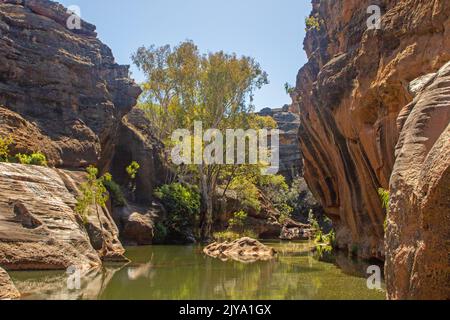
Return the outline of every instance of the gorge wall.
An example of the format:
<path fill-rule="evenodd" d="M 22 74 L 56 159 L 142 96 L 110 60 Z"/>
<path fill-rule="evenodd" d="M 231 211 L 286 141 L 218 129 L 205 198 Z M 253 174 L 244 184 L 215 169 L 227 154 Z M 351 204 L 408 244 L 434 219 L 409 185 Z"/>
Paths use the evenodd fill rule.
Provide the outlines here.
<path fill-rule="evenodd" d="M 280 131 L 280 165 L 279 174 L 283 175 L 290 182 L 300 174 L 302 170 L 302 157 L 299 149 L 298 136 L 298 129 L 300 125 L 300 118 L 298 114 L 290 111 L 289 109 L 289 105 L 283 106 L 285 107 L 272 109 L 270 108 L 266 108 L 260 111 L 258 115 L 271 117 L 277 122 L 277 127 Z"/>
<path fill-rule="evenodd" d="M 0 5 L 0 137 L 12 137 L 11 154 L 41 152 L 47 156 L 49 168 L 7 163 L 0 164 L 0 266 L 7 270 L 36 270 L 65 269 L 72 265 L 86 271 L 101 266 L 101 261 L 125 261 L 123 248 L 119 238 L 119 231 L 113 219 L 111 204 L 107 208 L 98 208 L 99 218 L 93 214 L 85 221 L 75 212 L 76 198 L 79 194 L 79 187 L 86 177 L 84 170 L 88 165 L 96 165 L 103 174 L 115 167 L 113 159 L 121 142 L 119 137 L 126 124 L 121 120 L 135 105 L 141 90 L 129 77 L 128 67 L 116 64 L 110 49 L 96 38 L 95 26 L 81 20 L 81 29 L 68 30 L 66 23 L 69 14 L 64 7 L 54 2 L 45 0 L 1 0 Z M 3 283 L 10 281 L 0 269 Z M 4 294 L 13 297 L 17 294 L 11 289 Z M 154 164 L 143 164 L 146 170 Z"/>
<path fill-rule="evenodd" d="M 115 141 L 122 117 L 135 105 L 141 90 L 129 77 L 128 66 L 122 66 L 115 63 L 111 50 L 96 38 L 95 26 L 81 20 L 81 29 L 69 30 L 66 25 L 69 15 L 64 7 L 54 2 L 46 0 L 1 0 L 0 5 L 0 109 L 1 120 L 0 134 L 4 136 L 10 134 L 15 141 L 14 152 L 25 152 L 41 151 L 46 154 L 51 166 L 70 168 L 81 168 L 93 164 L 106 168 L 112 156 Z"/>
<path fill-rule="evenodd" d="M 440 80 L 432 84 L 427 82 L 437 78 L 435 74 L 450 58 L 450 2 L 446 0 L 380 0 L 376 1 L 356 0 L 312 0 L 313 10 L 311 15 L 320 27 L 310 27 L 303 45 L 310 61 L 299 71 L 292 107 L 300 111 L 301 122 L 299 135 L 304 161 L 305 177 L 313 193 L 320 201 L 336 227 L 338 245 L 365 258 L 387 259 L 387 285 L 390 298 L 422 298 L 433 291 L 433 298 L 449 298 L 448 290 L 450 277 L 448 261 L 449 225 L 448 185 L 449 157 L 448 125 L 450 120 L 446 73 L 442 70 Z M 367 26 L 368 15 L 367 10 L 370 5 L 378 5 L 382 11 L 381 28 L 369 30 Z M 391 189 L 391 206 L 388 220 L 378 195 L 378 188 Z M 384 242 L 385 221 L 387 229 L 386 247 Z M 416 100 L 412 101 L 421 90 L 425 90 Z"/>

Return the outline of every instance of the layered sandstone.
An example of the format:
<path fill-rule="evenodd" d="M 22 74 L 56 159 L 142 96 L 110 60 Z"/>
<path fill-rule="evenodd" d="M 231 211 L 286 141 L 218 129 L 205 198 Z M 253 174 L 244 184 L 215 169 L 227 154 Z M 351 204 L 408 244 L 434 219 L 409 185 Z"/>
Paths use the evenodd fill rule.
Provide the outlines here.
<path fill-rule="evenodd" d="M 413 82 L 411 91 L 418 90 L 418 96 L 402 110 L 398 123 L 401 134 L 396 150 L 396 159 L 390 185 L 391 191 L 391 198 L 386 239 L 387 257 L 386 272 L 389 297 L 393 299 L 450 299 L 450 264 L 449 260 L 450 248 L 450 62 L 434 74 L 429 74 Z"/>
<path fill-rule="evenodd" d="M 19 292 L 11 280 L 8 274 L 1 267 L 0 269 L 0 300 L 9 300 L 16 299 L 20 298 L 20 294 Z"/>
<path fill-rule="evenodd" d="M 81 20 L 81 29 L 69 30 L 66 25 L 67 19 L 70 15 L 63 6 L 47 0 L 5 0 L 0 2 L 0 135 L 11 135 L 15 142 L 14 151 L 23 153 L 40 151 L 46 154 L 50 165 L 67 168 L 77 168 L 95 164 L 101 167 L 106 167 L 111 159 L 121 118 L 134 106 L 141 90 L 129 77 L 128 66 L 122 66 L 115 63 L 111 50 L 96 38 L 95 27 Z"/>
<path fill-rule="evenodd" d="M 298 176 L 302 169 L 302 156 L 299 148 L 298 135 L 298 131 L 300 124 L 300 118 L 298 114 L 290 111 L 288 106 L 284 106 L 283 108 L 275 109 L 265 108 L 259 114 L 262 116 L 270 116 L 276 121 L 277 127 L 280 131 L 280 163 L 279 174 L 283 175 L 289 181 L 291 181 Z"/>
<path fill-rule="evenodd" d="M 340 247 L 359 252 L 360 256 L 368 258 L 384 258 L 384 227 L 385 215 L 377 191 L 380 187 L 389 189 L 389 182 L 396 158 L 395 149 L 400 133 L 397 123 L 399 112 L 414 98 L 408 88 L 410 82 L 420 76 L 436 71 L 450 59 L 450 2 L 445 0 L 430 1 L 424 0 L 389 0 L 327 1 L 313 0 L 313 15 L 320 24 L 320 30 L 313 29 L 308 32 L 304 44 L 309 61 L 299 72 L 294 100 L 294 109 L 299 109 L 301 118 L 300 135 L 301 149 L 304 157 L 305 177 L 313 193 L 321 202 L 337 229 L 337 240 Z M 369 30 L 366 22 L 369 17 L 367 7 L 377 3 L 382 11 L 381 30 Z"/>
<path fill-rule="evenodd" d="M 101 262 L 98 255 L 92 246 L 81 219 L 75 212 L 76 199 L 69 191 L 57 171 L 48 168 L 1 163 L 0 169 L 0 265 L 9 270 L 56 269 L 65 269 L 71 266 L 77 266 L 83 269 L 89 269 L 100 266 Z"/>
<path fill-rule="evenodd" d="M 0 265 L 8 270 L 36 270 L 65 269 L 72 266 L 87 270 L 101 266 L 100 258 L 104 260 L 124 261 L 124 250 L 118 239 L 118 231 L 112 219 L 106 209 L 99 208 L 100 217 L 103 227 L 103 237 L 96 214 L 91 214 L 86 226 L 75 209 L 78 193 L 78 187 L 86 174 L 35 166 L 0 163 Z M 93 207 L 90 212 L 95 212 Z"/>
<path fill-rule="evenodd" d="M 70 266 L 76 266 L 86 270 L 100 266 L 102 260 L 123 261 L 124 250 L 119 240 L 119 232 L 107 208 L 98 208 L 100 220 L 92 213 L 85 225 L 74 209 L 80 185 L 86 177 L 83 168 L 89 165 L 96 165 L 103 173 L 110 169 L 124 115 L 128 113 L 136 103 L 141 90 L 129 77 L 128 66 L 121 66 L 116 63 L 110 49 L 96 38 L 95 26 L 81 20 L 81 29 L 68 29 L 67 20 L 71 14 L 62 6 L 49 0 L 2 0 L 0 7 L 0 136 L 12 136 L 11 154 L 20 153 L 43 152 L 47 157 L 49 166 L 61 168 L 66 170 L 10 164 L 0 164 L 0 265 L 8 269 L 64 269 Z M 95 214 L 97 208 L 91 208 Z"/>

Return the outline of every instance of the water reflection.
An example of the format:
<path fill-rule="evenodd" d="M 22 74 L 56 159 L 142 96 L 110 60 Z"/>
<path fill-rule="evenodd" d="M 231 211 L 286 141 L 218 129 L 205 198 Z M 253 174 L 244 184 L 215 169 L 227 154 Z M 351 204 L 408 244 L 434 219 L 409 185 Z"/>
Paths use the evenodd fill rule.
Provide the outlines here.
<path fill-rule="evenodd" d="M 204 256 L 200 247 L 167 246 L 153 246 L 128 249 L 127 254 L 132 263 L 120 268 L 108 268 L 101 272 L 87 276 L 80 292 L 67 292 L 66 287 L 67 275 L 55 275 L 47 272 L 29 273 L 11 273 L 20 291 L 26 292 L 28 298 L 63 299 L 126 299 L 135 300 L 150 299 L 154 300 L 165 299 L 205 300 L 212 299 L 280 299 L 284 300 L 329 299 L 384 299 L 383 293 L 367 289 L 365 278 L 358 277 L 353 271 L 359 268 L 353 261 L 340 256 L 336 261 L 351 273 L 345 273 L 333 264 L 320 262 L 314 259 L 311 252 L 311 245 L 307 243 L 285 243 L 275 242 L 270 244 L 280 253 L 277 260 L 247 264 L 231 261 L 225 262 Z"/>

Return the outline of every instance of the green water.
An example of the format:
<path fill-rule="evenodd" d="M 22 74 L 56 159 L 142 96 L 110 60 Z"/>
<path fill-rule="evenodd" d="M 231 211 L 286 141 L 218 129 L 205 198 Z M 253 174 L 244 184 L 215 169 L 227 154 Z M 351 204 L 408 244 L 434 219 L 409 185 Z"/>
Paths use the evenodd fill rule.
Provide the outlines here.
<path fill-rule="evenodd" d="M 364 273 L 367 267 L 364 263 L 359 263 L 338 255 L 334 264 L 319 262 L 312 257 L 307 243 L 284 243 L 274 242 L 268 244 L 281 252 L 275 261 L 249 264 L 234 262 L 224 262 L 204 256 L 200 247 L 180 246 L 155 246 L 128 248 L 127 255 L 132 262 L 126 266 L 109 265 L 101 271 L 95 271 L 82 276 L 81 290 L 67 290 L 67 275 L 63 272 L 12 272 L 11 275 L 16 285 L 26 299 L 124 299 L 139 300 L 176 299 L 197 300 L 220 299 L 272 299 L 279 300 L 342 299 L 384 299 L 385 293 L 367 289 Z"/>

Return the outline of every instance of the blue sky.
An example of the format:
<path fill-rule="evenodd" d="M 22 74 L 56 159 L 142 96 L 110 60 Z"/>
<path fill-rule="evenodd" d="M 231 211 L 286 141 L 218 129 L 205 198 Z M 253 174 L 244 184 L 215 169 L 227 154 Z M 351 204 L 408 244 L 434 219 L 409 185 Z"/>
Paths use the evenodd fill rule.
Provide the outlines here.
<path fill-rule="evenodd" d="M 154 44 L 158 46 L 168 44 L 175 45 L 187 39 L 192 40 L 197 44 L 202 52 L 217 51 L 221 50 L 254 57 L 268 74 L 271 83 L 256 93 L 255 102 L 258 109 L 265 107 L 278 107 L 291 101 L 283 89 L 286 81 L 294 85 L 298 69 L 307 61 L 302 46 L 304 35 L 304 19 L 311 11 L 310 1 L 305 0 L 134 0 L 59 0 L 64 6 L 79 5 L 83 19 L 96 25 L 100 39 L 111 47 L 118 63 L 123 64 L 132 64 L 130 56 L 138 47 Z M 139 83 L 145 78 L 136 68 L 132 67 L 133 76 Z"/>

